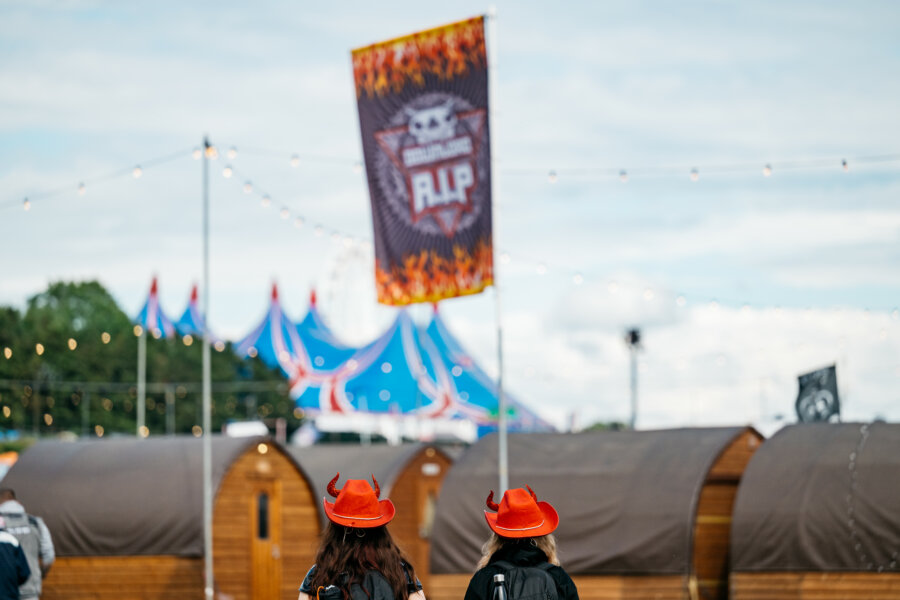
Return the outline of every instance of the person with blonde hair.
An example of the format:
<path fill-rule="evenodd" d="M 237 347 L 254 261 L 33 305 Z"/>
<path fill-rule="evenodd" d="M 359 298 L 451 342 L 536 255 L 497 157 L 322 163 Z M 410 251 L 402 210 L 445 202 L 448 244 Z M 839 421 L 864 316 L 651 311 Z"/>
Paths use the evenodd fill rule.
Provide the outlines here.
<path fill-rule="evenodd" d="M 499 505 L 493 501 L 494 491 L 490 492 L 486 502 L 488 508 L 494 512 L 485 511 L 485 518 L 492 533 L 482 548 L 482 555 L 476 567 L 476 571 L 469 583 L 464 600 L 492 600 L 496 581 L 494 575 L 503 575 L 505 596 L 508 600 L 525 600 L 529 597 L 540 597 L 544 600 L 578 600 L 577 588 L 571 578 L 560 565 L 555 537 L 551 534 L 559 525 L 559 517 L 555 509 L 547 502 L 537 500 L 537 496 L 530 487 L 518 488 L 506 491 Z"/>
<path fill-rule="evenodd" d="M 386 526 L 395 517 L 395 507 L 389 499 L 379 499 L 380 487 L 373 474 L 374 489 L 366 480 L 347 480 L 341 490 L 334 487 L 340 476 L 339 472 L 327 486 L 328 493 L 336 499 L 332 503 L 323 497 L 324 511 L 329 521 L 323 534 L 314 564 L 301 583 L 299 600 L 425 600 L 421 584 L 416 577 L 414 568 L 393 540 Z"/>

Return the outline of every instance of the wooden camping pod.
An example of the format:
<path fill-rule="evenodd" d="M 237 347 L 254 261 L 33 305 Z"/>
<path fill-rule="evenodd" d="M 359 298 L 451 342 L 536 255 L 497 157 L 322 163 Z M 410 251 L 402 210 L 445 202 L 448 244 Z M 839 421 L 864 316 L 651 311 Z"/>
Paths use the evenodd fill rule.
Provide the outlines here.
<path fill-rule="evenodd" d="M 730 574 L 731 599 L 736 600 L 862 600 L 884 600 L 900 598 L 900 424 L 823 423 L 794 425 L 783 428 L 763 445 L 747 468 L 734 505 Z"/>
<path fill-rule="evenodd" d="M 364 446 L 344 444 L 323 444 L 307 447 L 291 447 L 288 451 L 314 482 L 320 516 L 323 526 L 327 521 L 321 506 L 327 483 L 340 471 L 341 476 L 337 488 L 348 479 L 368 479 L 371 483 L 371 475 L 375 476 L 381 486 L 381 498 L 390 498 L 396 509 L 396 516 L 388 527 L 395 541 L 409 558 L 427 593 L 430 577 L 428 566 L 431 531 L 436 505 L 445 476 L 453 462 L 447 450 L 433 444 L 376 445 Z"/>
<path fill-rule="evenodd" d="M 30 512 L 43 517 L 54 539 L 58 557 L 44 582 L 43 600 L 204 599 L 204 578 L 202 504 L 202 441 L 192 437 L 163 437 L 144 440 L 131 439 L 67 442 L 40 442 L 28 449 L 4 480 Z M 234 600 L 296 600 L 298 583 L 313 559 L 319 527 L 311 486 L 303 473 L 279 445 L 265 438 L 228 438 L 212 438 L 212 463 L 215 495 L 213 517 L 213 568 L 216 593 Z"/>
<path fill-rule="evenodd" d="M 510 482 L 513 487 L 532 485 L 540 499 L 549 501 L 560 513 L 560 526 L 556 533 L 562 564 L 575 581 L 581 600 L 656 599 L 664 600 L 727 599 L 727 562 L 731 508 L 743 470 L 763 439 L 752 427 L 631 432 L 596 432 L 577 434 L 510 434 Z M 439 507 L 432 552 L 432 572 L 428 600 L 457 600 L 463 596 L 480 553 L 480 546 L 490 533 L 482 516 L 486 491 L 496 486 L 496 441 L 489 436 L 470 448 L 451 469 Z M 675 529 L 672 546 L 654 548 L 656 533 Z M 628 548 L 627 542 L 612 550 L 615 542 L 643 536 L 647 537 L 643 549 Z M 659 521 L 660 531 L 634 529 L 642 522 Z M 665 553 L 678 554 L 674 562 Z M 671 512 L 674 503 L 680 510 Z"/>

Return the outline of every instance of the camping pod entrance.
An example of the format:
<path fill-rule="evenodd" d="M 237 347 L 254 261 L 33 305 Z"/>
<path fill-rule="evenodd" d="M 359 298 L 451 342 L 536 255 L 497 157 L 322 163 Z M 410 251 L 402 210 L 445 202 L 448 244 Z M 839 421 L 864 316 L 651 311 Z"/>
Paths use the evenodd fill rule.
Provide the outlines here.
<path fill-rule="evenodd" d="M 393 446 L 383 444 L 364 446 L 352 444 L 323 444 L 300 448 L 292 447 L 288 451 L 314 482 L 323 526 L 326 522 L 321 498 L 329 481 L 340 471 L 341 476 L 338 488 L 348 479 L 370 479 L 373 474 L 381 485 L 381 498 L 390 498 L 396 508 L 396 516 L 388 527 L 394 539 L 410 560 L 429 597 L 429 559 L 432 527 L 437 503 L 444 479 L 452 463 L 450 456 L 437 445 L 416 443 Z"/>
<path fill-rule="evenodd" d="M 722 599 L 727 597 L 727 558 L 731 505 L 743 470 L 763 438 L 754 430 L 747 427 L 645 431 L 587 432 L 576 434 L 509 434 L 509 475 L 511 487 L 532 486 L 539 499 L 550 502 L 561 516 L 556 534 L 562 567 L 573 577 L 582 600 L 647 599 L 673 600 Z M 463 596 L 490 530 L 483 517 L 487 492 L 497 489 L 497 436 L 490 434 L 468 449 L 455 463 L 447 477 L 438 506 L 432 542 L 430 600 L 457 600 Z"/>
<path fill-rule="evenodd" d="M 27 450 L 4 480 L 31 513 L 44 517 L 56 545 L 57 560 L 44 582 L 43 600 L 120 600 L 124 598 L 144 600 L 204 599 L 203 521 L 202 514 L 202 441 L 194 437 L 176 437 L 66 442 L 39 442 Z M 295 600 L 300 579 L 312 563 L 320 529 L 310 483 L 282 447 L 266 438 L 212 438 L 212 462 L 214 497 L 213 524 L 213 562 L 216 597 L 238 600 Z"/>

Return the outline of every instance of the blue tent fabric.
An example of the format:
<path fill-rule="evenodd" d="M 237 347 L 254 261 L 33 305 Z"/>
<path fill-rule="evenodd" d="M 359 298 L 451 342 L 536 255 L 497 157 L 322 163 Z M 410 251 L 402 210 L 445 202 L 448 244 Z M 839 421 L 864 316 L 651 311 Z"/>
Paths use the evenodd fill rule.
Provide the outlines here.
<path fill-rule="evenodd" d="M 277 285 L 273 285 L 271 299 L 266 315 L 257 327 L 238 343 L 235 350 L 239 356 L 246 357 L 258 356 L 263 362 L 271 367 L 279 367 L 289 378 L 298 372 L 307 372 L 309 368 L 309 360 L 295 326 L 282 310 L 278 296 Z"/>
<path fill-rule="evenodd" d="M 324 321 L 317 309 L 315 292 L 311 292 L 310 305 L 307 313 L 301 322 L 296 325 L 297 332 L 309 358 L 313 369 L 329 371 L 338 367 L 353 356 L 357 349 L 344 344 L 338 339 Z"/>
<path fill-rule="evenodd" d="M 196 338 L 202 338 L 204 331 L 204 319 L 202 314 L 198 305 L 198 290 L 195 284 L 192 289 L 191 296 L 188 304 L 178 321 L 174 324 L 178 332 L 182 335 L 190 335 Z M 209 331 L 210 342 L 214 343 L 221 340 Z"/>
<path fill-rule="evenodd" d="M 157 279 L 154 277 L 152 281 L 151 288 L 148 297 L 140 311 L 135 321 L 139 325 L 155 337 L 159 337 L 170 338 L 175 337 L 176 333 L 175 327 L 171 320 L 162 310 L 159 304 Z"/>

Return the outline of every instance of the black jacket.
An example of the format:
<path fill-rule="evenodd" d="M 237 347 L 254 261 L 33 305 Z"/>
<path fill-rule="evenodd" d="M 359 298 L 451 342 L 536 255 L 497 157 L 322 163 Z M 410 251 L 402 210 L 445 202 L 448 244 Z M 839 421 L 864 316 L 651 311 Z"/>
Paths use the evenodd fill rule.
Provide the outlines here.
<path fill-rule="evenodd" d="M 544 552 L 529 544 L 527 539 L 520 543 L 507 544 L 492 555 L 487 565 L 475 573 L 469 583 L 464 600 L 491 600 L 493 585 L 493 575 L 504 571 L 494 563 L 501 560 L 520 566 L 534 566 L 547 562 L 547 557 Z M 556 585 L 559 600 L 578 600 L 578 593 L 575 585 L 570 576 L 560 566 L 553 566 L 548 571 Z"/>
<path fill-rule="evenodd" d="M 11 534 L 5 531 L 0 531 L 0 600 L 19 600 L 19 586 L 29 578 L 31 572 L 24 553 L 17 539 Z"/>

